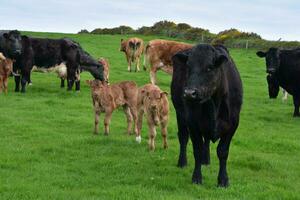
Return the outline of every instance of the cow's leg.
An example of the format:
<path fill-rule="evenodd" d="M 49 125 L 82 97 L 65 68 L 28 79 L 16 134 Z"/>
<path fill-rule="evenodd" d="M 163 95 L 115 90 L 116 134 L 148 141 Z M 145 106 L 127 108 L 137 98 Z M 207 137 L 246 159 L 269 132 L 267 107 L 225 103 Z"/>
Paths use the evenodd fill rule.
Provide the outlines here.
<path fill-rule="evenodd" d="M 201 153 L 201 164 L 205 165 L 209 165 L 210 163 L 210 139 L 208 138 L 204 138 L 204 145 L 201 147 L 203 147 Z"/>
<path fill-rule="evenodd" d="M 153 151 L 155 150 L 155 145 L 156 129 L 154 124 L 155 123 L 150 120 L 148 120 L 149 134 L 149 142 L 148 140 L 149 148 L 152 152 Z"/>
<path fill-rule="evenodd" d="M 167 122 L 162 122 L 161 125 L 161 132 L 163 139 L 163 145 L 164 149 L 167 149 L 168 148 L 167 137 Z"/>
<path fill-rule="evenodd" d="M 95 123 L 94 130 L 94 134 L 97 135 L 99 134 L 99 124 L 100 112 L 101 111 L 95 110 Z"/>
<path fill-rule="evenodd" d="M 300 96 L 293 95 L 295 96 L 293 96 L 294 110 L 294 115 L 292 116 L 296 117 L 300 117 L 299 109 L 300 103 Z"/>
<path fill-rule="evenodd" d="M 180 145 L 180 150 L 178 162 L 177 166 L 183 168 L 181 167 L 185 167 L 187 164 L 187 160 L 186 149 L 189 138 L 189 134 L 186 122 L 184 116 L 184 111 L 181 109 L 176 109 L 176 113 L 178 129 L 178 137 Z"/>
<path fill-rule="evenodd" d="M 6 95 L 8 91 L 8 77 L 3 77 L 3 81 L 4 91 Z M 1 81 L 1 80 L 0 79 L 0 81 Z"/>
<path fill-rule="evenodd" d="M 152 84 L 156 84 L 157 80 L 156 77 L 157 67 L 153 66 L 151 66 L 150 71 L 150 79 Z"/>
<path fill-rule="evenodd" d="M 140 57 L 137 57 L 136 60 L 136 71 L 139 72 L 140 70 Z"/>
<path fill-rule="evenodd" d="M 227 161 L 229 152 L 229 148 L 232 137 L 235 129 L 234 129 L 233 133 L 224 135 L 221 138 L 217 148 L 217 153 L 219 160 L 219 167 L 218 182 L 218 186 L 222 187 L 226 187 L 229 186 L 229 181 L 227 173 Z"/>
<path fill-rule="evenodd" d="M 30 70 L 25 70 L 22 72 L 21 85 L 21 92 L 24 93 L 26 92 L 26 85 L 29 79 L 30 75 Z"/>
<path fill-rule="evenodd" d="M 65 82 L 64 78 L 61 78 L 61 88 L 64 88 L 65 86 Z"/>
<path fill-rule="evenodd" d="M 75 76 L 75 89 L 76 91 L 80 91 L 80 70 L 79 67 L 76 71 Z"/>
<path fill-rule="evenodd" d="M 2 93 L 3 87 L 4 86 L 3 82 L 3 78 L 0 74 L 0 93 Z"/>
<path fill-rule="evenodd" d="M 128 66 L 128 71 L 131 72 L 131 59 L 129 55 L 127 57 L 126 55 Z"/>
<path fill-rule="evenodd" d="M 113 112 L 106 112 L 105 115 L 104 121 L 104 125 L 105 129 L 104 134 L 107 135 L 109 134 L 109 127 L 111 119 L 112 113 Z"/>
<path fill-rule="evenodd" d="M 201 136 L 196 128 L 196 126 L 190 126 L 190 136 L 192 141 L 193 147 L 193 152 L 195 161 L 195 165 L 192 177 L 192 182 L 196 184 L 202 184 L 202 180 L 201 165 L 201 155 L 203 147 L 203 143 L 202 136 Z"/>
<path fill-rule="evenodd" d="M 76 80 L 75 83 L 75 89 L 76 91 L 80 91 L 80 80 Z"/>
<path fill-rule="evenodd" d="M 130 112 L 133 118 L 134 124 L 134 132 L 136 136 L 137 137 L 138 135 L 138 120 L 137 111 L 138 113 L 137 108 L 137 106 L 135 105 L 130 104 L 129 106 Z M 135 138 L 139 140 L 140 140 L 140 138 Z"/>
<path fill-rule="evenodd" d="M 139 144 L 141 141 L 141 132 L 143 119 L 144 111 L 144 110 L 141 106 L 138 110 L 137 129 L 136 140 Z"/>
<path fill-rule="evenodd" d="M 78 65 L 77 67 L 76 64 L 72 62 L 68 62 L 66 63 L 67 69 L 67 80 L 68 86 L 67 90 L 70 91 L 72 90 L 74 83 L 76 79 L 76 69 L 78 69 Z"/>
<path fill-rule="evenodd" d="M 19 92 L 20 90 L 20 76 L 14 76 L 15 82 L 15 92 Z"/>
<path fill-rule="evenodd" d="M 133 117 L 129 108 L 126 104 L 125 106 L 123 106 L 124 111 L 126 115 L 127 121 L 127 134 L 130 135 L 131 135 L 132 127 Z"/>
<path fill-rule="evenodd" d="M 187 120 L 189 129 L 190 136 L 192 141 L 195 164 L 193 173 L 192 178 L 192 182 L 196 184 L 202 184 L 201 161 L 201 156 L 203 148 L 203 140 L 202 136 L 199 131 L 199 126 L 197 122 L 197 119 L 196 112 L 194 113 L 191 109 L 195 109 L 193 108 L 192 108 L 188 111 L 189 115 Z"/>

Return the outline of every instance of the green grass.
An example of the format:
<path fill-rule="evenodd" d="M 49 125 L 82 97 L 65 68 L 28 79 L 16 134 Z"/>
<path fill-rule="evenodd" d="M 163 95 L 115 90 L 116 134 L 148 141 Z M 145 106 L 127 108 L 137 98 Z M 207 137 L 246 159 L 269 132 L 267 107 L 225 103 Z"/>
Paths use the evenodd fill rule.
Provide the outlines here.
<path fill-rule="evenodd" d="M 141 144 L 136 144 L 134 136 L 126 136 L 126 121 L 124 113 L 119 110 L 113 114 L 110 134 L 107 138 L 101 134 L 97 136 L 92 135 L 94 118 L 90 90 L 83 81 L 92 78 L 91 74 L 82 73 L 82 87 L 80 93 L 70 92 L 59 88 L 60 81 L 55 74 L 32 73 L 33 86 L 27 87 L 27 94 L 13 93 L 14 83 L 10 77 L 8 96 L 0 94 L 0 199 L 190 199 L 300 199 L 300 120 L 292 117 L 293 107 L 291 98 L 284 104 L 279 97 L 276 101 L 268 99 L 264 61 L 256 57 L 254 50 L 238 50 L 232 49 L 231 53 L 240 71 L 244 87 L 244 100 L 240 125 L 232 142 L 228 163 L 228 169 L 230 180 L 230 187 L 226 189 L 217 188 L 218 160 L 216 154 L 216 144 L 211 144 L 211 165 L 203 168 L 203 185 L 191 185 L 191 176 L 194 164 L 190 141 L 188 147 L 188 167 L 181 169 L 176 167 L 179 147 L 177 137 L 177 127 L 173 105 L 170 102 L 171 112 L 168 130 L 169 150 L 163 150 L 161 136 L 157 135 L 155 152 L 149 152 L 147 146 L 147 126 L 144 125 Z M 83 35 L 36 33 L 26 32 L 33 36 L 57 38 L 62 37 L 70 37 L 78 41 L 94 58 L 107 57 L 111 65 L 110 81 L 135 80 L 140 86 L 149 82 L 148 72 L 128 73 L 124 55 L 119 50 L 120 35 Z M 158 75 L 159 87 L 169 92 L 171 77 L 159 71 Z M 146 41 L 154 38 L 150 37 L 143 37 Z M 100 129 L 103 134 L 103 126 L 101 122 Z"/>

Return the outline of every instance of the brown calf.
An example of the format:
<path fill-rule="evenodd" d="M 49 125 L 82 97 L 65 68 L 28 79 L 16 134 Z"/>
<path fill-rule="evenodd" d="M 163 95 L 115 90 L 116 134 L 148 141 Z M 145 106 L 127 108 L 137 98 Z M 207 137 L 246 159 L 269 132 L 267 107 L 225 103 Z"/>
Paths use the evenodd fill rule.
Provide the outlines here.
<path fill-rule="evenodd" d="M 138 129 L 138 133 L 136 138 L 137 142 L 141 142 L 141 131 L 144 112 L 146 114 L 147 122 L 149 129 L 149 149 L 154 151 L 155 147 L 155 142 L 154 142 L 156 135 L 156 126 L 161 126 L 161 132 L 163 139 L 163 147 L 166 148 L 168 147 L 167 140 L 167 128 L 169 117 L 169 105 L 167 95 L 167 93 L 159 89 L 159 87 L 152 84 L 147 84 L 140 88 L 139 87 L 138 98 L 138 123 L 137 127 Z"/>
<path fill-rule="evenodd" d="M 176 54 L 177 52 L 191 48 L 193 46 L 190 44 L 182 43 L 174 41 L 170 41 L 166 40 L 157 39 L 155 40 L 150 40 L 148 44 L 145 49 L 144 62 L 144 69 L 145 71 L 147 62 L 150 66 L 150 79 L 152 84 L 156 84 L 156 72 L 160 69 L 169 74 L 172 74 L 173 72 L 172 60 L 172 56 Z"/>
<path fill-rule="evenodd" d="M 136 72 L 140 70 L 140 58 L 143 52 L 144 48 L 144 43 L 142 39 L 138 38 L 134 37 L 136 38 L 131 38 L 127 40 L 125 40 L 121 39 L 121 42 L 120 51 L 122 51 L 125 53 L 128 64 L 128 71 L 132 72 L 131 71 L 132 63 L 136 62 L 136 66 L 135 71 Z"/>
<path fill-rule="evenodd" d="M 109 82 L 109 70 L 110 66 L 108 60 L 104 58 L 101 58 L 97 61 L 102 64 L 104 69 L 103 71 L 104 81 Z"/>
<path fill-rule="evenodd" d="M 12 73 L 13 67 L 13 61 L 11 59 L 5 58 L 0 52 L 0 93 L 1 93 L 3 89 L 4 91 L 7 95 L 8 85 L 8 78 L 11 73 Z"/>
<path fill-rule="evenodd" d="M 95 114 L 95 122 L 94 133 L 98 135 L 98 128 L 100 113 L 105 113 L 105 117 L 104 122 L 105 130 L 104 134 L 108 136 L 109 130 L 109 126 L 112 114 L 115 109 L 122 106 L 126 115 L 128 127 L 127 128 L 127 133 L 131 135 L 132 125 L 133 120 L 135 124 L 134 131 L 137 136 L 137 102 L 138 88 L 135 82 L 131 81 L 125 81 L 118 83 L 110 85 L 104 82 L 104 83 L 98 80 L 87 80 L 86 83 L 91 87 L 91 91 L 93 102 Z"/>

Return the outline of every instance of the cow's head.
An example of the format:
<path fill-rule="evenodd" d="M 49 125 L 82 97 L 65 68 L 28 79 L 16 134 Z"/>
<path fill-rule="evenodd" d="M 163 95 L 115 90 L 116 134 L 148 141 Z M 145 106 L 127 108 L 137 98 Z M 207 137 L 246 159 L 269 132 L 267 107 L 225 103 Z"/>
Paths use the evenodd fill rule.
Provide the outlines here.
<path fill-rule="evenodd" d="M 92 58 L 88 53 L 84 51 L 78 43 L 69 39 L 63 39 L 62 47 L 62 51 L 63 59 L 70 63 L 80 66 L 82 70 L 88 71 L 92 74 L 94 78 L 102 81 L 103 80 L 103 65 Z M 74 70 L 74 74 L 75 76 L 75 72 Z M 69 71 L 71 70 L 70 68 Z M 75 70 L 77 69 L 72 69 Z"/>
<path fill-rule="evenodd" d="M 8 57 L 13 58 L 15 58 L 21 54 L 22 50 L 22 41 L 21 36 L 19 31 L 15 30 L 14 31 L 10 31 L 6 33 L 3 34 L 5 50 L 6 50 Z"/>
<path fill-rule="evenodd" d="M 264 57 L 266 61 L 266 72 L 269 74 L 273 74 L 277 72 L 279 68 L 280 62 L 280 50 L 277 48 L 271 48 L 266 52 L 259 51 L 255 54 L 257 54 L 257 56 L 262 58 Z"/>
<path fill-rule="evenodd" d="M 169 93 L 160 90 L 158 89 L 154 89 L 149 91 L 145 90 L 141 90 L 141 92 L 144 96 L 144 104 L 151 116 L 154 121 L 155 125 L 159 125 L 159 111 L 161 103 L 162 103 L 163 97 L 167 95 Z"/>
<path fill-rule="evenodd" d="M 121 51 L 125 52 L 126 50 L 126 41 L 123 39 L 121 39 L 120 50 Z"/>
<path fill-rule="evenodd" d="M 278 81 L 274 75 L 270 74 L 268 74 L 267 79 L 268 86 L 269 96 L 271 98 L 277 98 L 279 91 L 279 85 Z"/>
<path fill-rule="evenodd" d="M 176 60 L 180 62 L 187 68 L 187 78 L 186 86 L 184 90 L 184 94 L 185 99 L 199 102 L 203 103 L 210 99 L 214 95 L 221 83 L 221 67 L 229 58 L 227 51 L 224 47 L 216 47 L 209 45 L 200 44 L 196 46 L 191 49 L 179 52 L 173 56 L 173 62 L 175 58 Z"/>

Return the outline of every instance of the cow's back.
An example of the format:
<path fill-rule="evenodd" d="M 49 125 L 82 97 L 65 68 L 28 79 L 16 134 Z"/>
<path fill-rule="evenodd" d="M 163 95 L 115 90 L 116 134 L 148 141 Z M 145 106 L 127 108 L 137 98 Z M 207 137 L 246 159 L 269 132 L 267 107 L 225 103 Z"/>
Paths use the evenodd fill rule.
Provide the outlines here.
<path fill-rule="evenodd" d="M 34 64 L 40 67 L 46 67 L 46 68 L 54 66 L 63 62 L 61 51 L 61 48 L 62 40 L 58 39 L 52 39 L 34 38 L 30 38 L 32 47 L 34 54 Z"/>
<path fill-rule="evenodd" d="M 146 48 L 146 53 L 153 57 L 155 57 L 160 60 L 166 65 L 172 65 L 172 56 L 176 54 L 177 52 L 191 48 L 192 48 L 192 45 L 190 44 L 183 43 L 174 41 L 162 40 L 159 39 L 155 40 L 151 40 L 148 44 Z"/>

